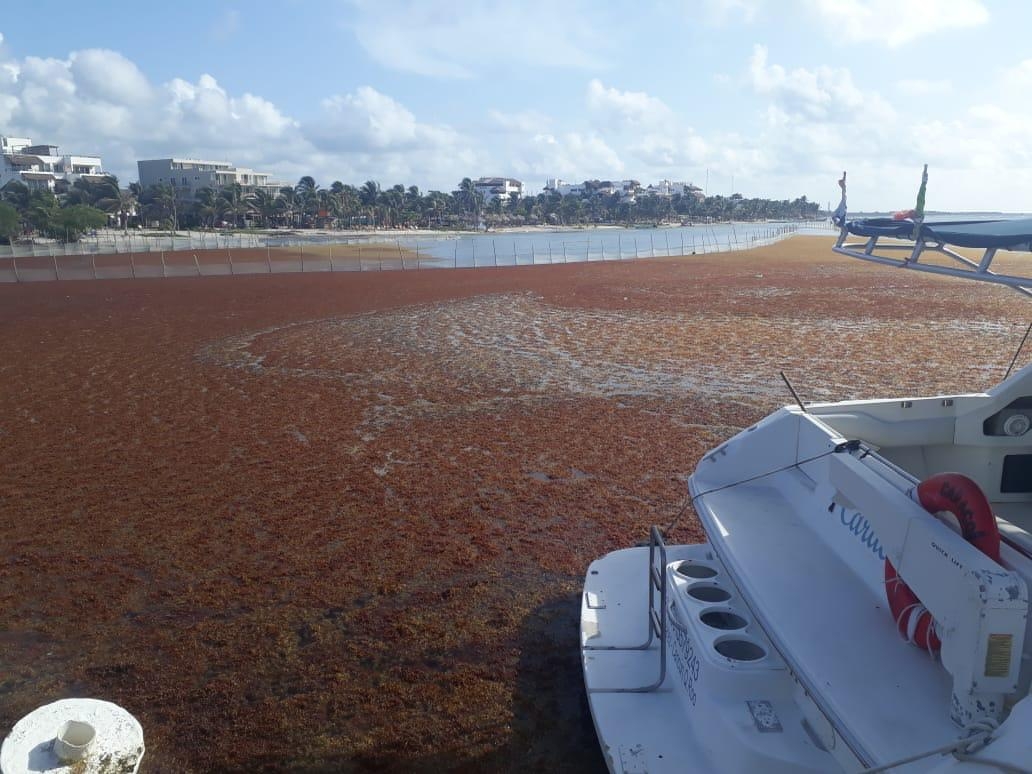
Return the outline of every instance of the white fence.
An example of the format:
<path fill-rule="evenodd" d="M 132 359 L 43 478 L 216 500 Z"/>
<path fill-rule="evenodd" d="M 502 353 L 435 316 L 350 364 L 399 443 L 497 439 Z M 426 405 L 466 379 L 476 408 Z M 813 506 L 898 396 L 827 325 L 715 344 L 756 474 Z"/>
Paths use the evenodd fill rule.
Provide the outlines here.
<path fill-rule="evenodd" d="M 408 237 L 381 235 L 346 236 L 329 234 L 311 235 L 206 234 L 201 232 L 172 236 L 139 236 L 109 233 L 70 244 L 58 243 L 0 246 L 0 283 L 79 279 L 148 278 L 310 272 L 367 271 L 533 265 L 668 257 L 740 250 L 770 244 L 798 233 L 833 233 L 825 223 L 808 222 L 787 224 L 726 224 L 654 229 L 596 229 L 573 232 L 524 232 Z"/>

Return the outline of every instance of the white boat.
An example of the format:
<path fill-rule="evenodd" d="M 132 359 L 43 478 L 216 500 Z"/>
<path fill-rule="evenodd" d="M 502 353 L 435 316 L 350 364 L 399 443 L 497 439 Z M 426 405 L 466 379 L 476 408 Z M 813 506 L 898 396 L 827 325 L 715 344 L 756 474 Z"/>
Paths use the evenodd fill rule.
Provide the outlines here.
<path fill-rule="evenodd" d="M 651 530 L 649 546 L 614 551 L 589 565 L 582 599 L 581 646 L 586 689 L 599 741 L 612 772 L 943 772 L 1032 771 L 1032 623 L 1028 613 L 1032 574 L 1032 364 L 986 392 L 786 406 L 705 455 L 689 480 L 689 491 L 708 541 L 698 545 L 665 545 L 660 529 Z M 1032 221 L 925 223 L 921 203 L 908 219 L 845 220 L 844 177 L 836 252 L 865 260 L 1004 285 L 1030 295 L 1032 272 L 1002 274 L 992 271 L 999 250 L 1032 250 Z M 967 258 L 953 247 L 982 248 L 981 260 Z"/>

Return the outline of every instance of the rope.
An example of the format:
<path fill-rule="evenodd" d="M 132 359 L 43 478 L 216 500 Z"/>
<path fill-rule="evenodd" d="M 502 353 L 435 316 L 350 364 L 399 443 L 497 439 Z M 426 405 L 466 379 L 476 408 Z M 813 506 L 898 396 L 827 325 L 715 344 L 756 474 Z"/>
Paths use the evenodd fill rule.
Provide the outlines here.
<path fill-rule="evenodd" d="M 1032 330 L 1032 323 L 1030 323 L 1013 357 L 1004 377 L 1004 381 L 1008 378 L 1016 363 L 1019 355 L 1023 348 Z"/>
<path fill-rule="evenodd" d="M 970 757 L 986 747 L 992 740 L 992 734 L 998 727 L 998 723 L 990 719 L 974 721 L 964 728 L 965 736 L 948 744 L 876 767 L 862 769 L 863 774 L 877 774 L 925 758 L 952 753 L 960 760 L 975 763 L 981 763 L 998 766 L 1006 770 L 1027 774 L 1029 770 L 1021 768 L 1013 764 L 982 758 L 976 759 Z"/>
<path fill-rule="evenodd" d="M 780 467 L 766 472 L 761 473 L 706 490 L 694 495 L 689 494 L 680 510 L 663 533 L 664 538 L 686 511 L 690 502 L 693 506 L 696 499 L 704 496 L 786 471 L 804 464 L 815 461 L 827 456 L 847 450 L 854 450 L 859 448 L 859 441 L 850 441 L 836 445 L 833 449 Z"/>

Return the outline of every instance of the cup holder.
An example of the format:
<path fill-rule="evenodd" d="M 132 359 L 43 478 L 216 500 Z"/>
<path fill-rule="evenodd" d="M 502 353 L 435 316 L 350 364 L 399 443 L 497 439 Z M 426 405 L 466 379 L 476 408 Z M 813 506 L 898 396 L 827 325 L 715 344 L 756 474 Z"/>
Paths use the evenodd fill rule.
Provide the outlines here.
<path fill-rule="evenodd" d="M 717 570 L 708 565 L 689 560 L 680 562 L 677 566 L 675 570 L 680 576 L 694 580 L 703 580 L 713 578 L 718 574 Z"/>
<path fill-rule="evenodd" d="M 715 608 L 703 611 L 699 616 L 702 623 L 711 628 L 726 631 L 734 631 L 744 629 L 749 623 L 747 619 L 730 609 Z"/>
<path fill-rule="evenodd" d="M 767 653 L 764 648 L 752 640 L 739 636 L 730 636 L 716 640 L 713 647 L 719 654 L 732 661 L 749 662 L 757 661 L 766 657 Z"/>
<path fill-rule="evenodd" d="M 713 583 L 698 583 L 691 586 L 687 589 L 688 596 L 700 602 L 711 603 L 719 603 L 726 602 L 731 599 L 731 594 L 720 585 Z"/>

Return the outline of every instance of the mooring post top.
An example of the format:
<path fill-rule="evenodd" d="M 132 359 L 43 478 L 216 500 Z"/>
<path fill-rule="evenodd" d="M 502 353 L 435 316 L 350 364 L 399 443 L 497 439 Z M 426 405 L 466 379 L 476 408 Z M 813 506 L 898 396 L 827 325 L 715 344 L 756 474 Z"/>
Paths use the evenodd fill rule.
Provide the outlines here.
<path fill-rule="evenodd" d="M 73 771 L 87 774 L 91 772 L 116 771 L 136 774 L 145 751 L 142 726 L 128 711 L 113 703 L 96 699 L 74 698 L 60 700 L 37 708 L 16 723 L 0 748 L 0 774 L 62 774 Z M 87 741 L 87 733 L 79 740 L 83 746 L 81 761 L 62 758 L 55 749 L 57 738 L 70 723 L 90 726 L 94 733 Z"/>

